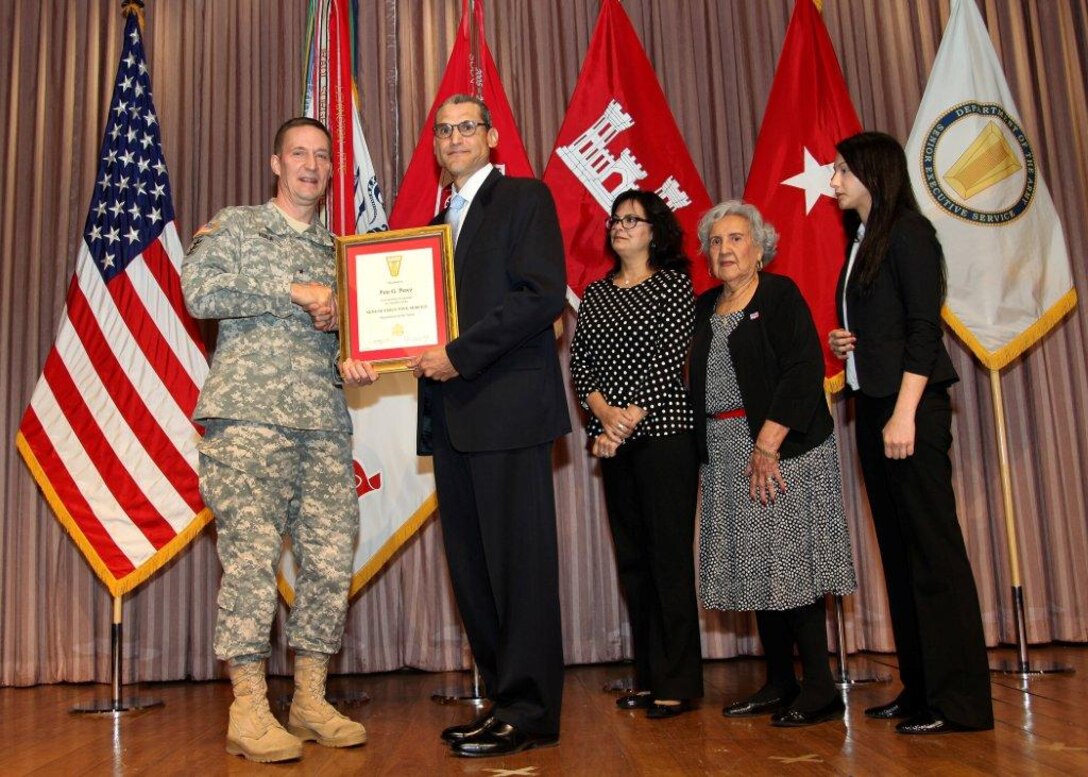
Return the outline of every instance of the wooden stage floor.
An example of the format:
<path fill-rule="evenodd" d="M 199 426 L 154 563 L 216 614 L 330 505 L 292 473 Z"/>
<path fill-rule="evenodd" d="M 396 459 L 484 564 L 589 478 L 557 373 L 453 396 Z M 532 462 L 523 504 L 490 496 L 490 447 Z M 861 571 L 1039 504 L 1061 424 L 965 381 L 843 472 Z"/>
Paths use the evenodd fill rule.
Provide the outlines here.
<path fill-rule="evenodd" d="M 1053 646 L 1032 650 L 1032 663 L 1057 662 L 1074 665 L 1076 674 L 1022 680 L 994 674 L 992 687 L 997 722 L 995 731 L 916 738 L 895 734 L 892 723 L 865 719 L 863 708 L 889 700 L 899 688 L 894 684 L 857 686 L 847 693 L 847 720 L 803 729 L 776 729 L 762 719 L 727 720 L 720 715 L 722 705 L 755 689 L 762 680 L 762 664 L 756 658 L 705 662 L 706 698 L 699 710 L 664 721 L 646 720 L 642 713 L 618 711 L 603 685 L 627 672 L 624 665 L 574 667 L 567 669 L 561 745 L 501 759 L 462 759 L 451 756 L 438 739 L 440 728 L 472 717 L 470 707 L 438 705 L 429 700 L 434 689 L 464 680 L 463 674 L 396 673 L 332 678 L 332 693 L 364 690 L 373 698 L 368 704 L 343 706 L 345 713 L 366 723 L 371 741 L 360 749 L 330 750 L 308 742 L 302 761 L 272 766 L 255 765 L 224 753 L 224 738 L 230 690 L 227 682 L 149 684 L 138 688 L 139 695 L 160 698 L 166 706 L 123 715 L 72 715 L 70 706 L 109 695 L 106 686 L 62 685 L 0 689 L 0 775 L 400 775 L 501 777 L 507 775 L 764 775 L 1088 775 L 1088 647 Z M 894 674 L 894 656 L 866 654 L 851 658 L 852 674 Z M 273 679 L 271 697 L 281 700 L 291 691 L 288 679 Z M 991 651 L 991 661 L 1014 657 L 1011 650 Z"/>

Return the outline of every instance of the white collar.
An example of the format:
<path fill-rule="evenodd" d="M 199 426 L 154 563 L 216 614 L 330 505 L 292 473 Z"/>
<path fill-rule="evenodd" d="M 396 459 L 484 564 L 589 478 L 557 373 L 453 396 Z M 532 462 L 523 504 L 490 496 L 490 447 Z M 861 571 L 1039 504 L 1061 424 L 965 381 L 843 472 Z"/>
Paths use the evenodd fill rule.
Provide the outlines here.
<path fill-rule="evenodd" d="M 488 163 L 479 170 L 472 174 L 461 189 L 454 189 L 454 192 L 466 200 L 466 206 L 470 204 L 483 183 L 494 168 L 494 164 Z"/>

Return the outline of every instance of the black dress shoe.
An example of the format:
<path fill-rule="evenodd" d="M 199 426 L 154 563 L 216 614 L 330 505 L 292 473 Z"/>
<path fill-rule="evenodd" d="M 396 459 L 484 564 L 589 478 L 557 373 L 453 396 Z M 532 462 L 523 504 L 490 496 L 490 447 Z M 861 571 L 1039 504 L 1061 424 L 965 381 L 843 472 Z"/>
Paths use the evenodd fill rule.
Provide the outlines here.
<path fill-rule="evenodd" d="M 841 719 L 845 711 L 845 706 L 841 698 L 835 697 L 832 701 L 816 710 L 808 712 L 792 709 L 784 710 L 774 714 L 771 718 L 771 725 L 779 727 L 800 727 L 813 725 L 828 721 Z"/>
<path fill-rule="evenodd" d="M 678 703 L 672 704 L 665 704 L 654 701 L 647 709 L 646 717 L 650 719 L 664 719 L 674 717 L 693 709 L 693 703 L 689 700 L 682 700 Z"/>
<path fill-rule="evenodd" d="M 559 739 L 558 735 L 545 735 L 526 732 L 513 725 L 493 718 L 492 723 L 483 730 L 473 736 L 461 740 L 452 744 L 451 751 L 456 755 L 464 757 L 487 757 L 508 755 L 531 749 L 556 745 Z"/>
<path fill-rule="evenodd" d="M 971 731 L 972 729 L 945 719 L 931 712 L 924 712 L 901 722 L 895 727 L 898 733 L 913 735 L 938 734 Z"/>
<path fill-rule="evenodd" d="M 916 709 L 896 699 L 889 703 L 882 705 L 867 708 L 864 712 L 865 716 L 874 719 L 885 719 L 908 718 L 918 714 Z"/>
<path fill-rule="evenodd" d="M 753 697 L 723 707 L 722 714 L 727 717 L 743 717 L 761 715 L 778 712 L 789 706 L 799 693 L 798 688 L 790 692 L 768 698 L 760 699 Z"/>
<path fill-rule="evenodd" d="M 623 695 L 616 700 L 616 706 L 624 710 L 645 709 L 650 708 L 653 704 L 653 697 L 651 693 L 638 693 Z"/>
<path fill-rule="evenodd" d="M 493 707 L 489 707 L 483 715 L 469 723 L 452 726 L 445 728 L 441 733 L 441 739 L 446 742 L 452 744 L 463 740 L 480 733 L 496 721 L 493 715 Z"/>

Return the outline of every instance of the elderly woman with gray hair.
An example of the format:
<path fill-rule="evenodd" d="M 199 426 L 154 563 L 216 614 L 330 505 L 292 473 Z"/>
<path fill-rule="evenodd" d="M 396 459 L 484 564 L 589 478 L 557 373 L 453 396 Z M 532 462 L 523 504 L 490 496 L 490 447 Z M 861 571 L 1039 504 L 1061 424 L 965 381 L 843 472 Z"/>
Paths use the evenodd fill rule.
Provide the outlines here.
<path fill-rule="evenodd" d="M 701 527 L 699 542 L 701 600 L 708 609 L 754 611 L 766 661 L 767 681 L 755 694 L 722 709 L 727 717 L 769 714 L 775 726 L 805 726 L 843 717 L 844 705 L 829 668 L 824 594 L 847 594 L 857 587 L 841 496 L 841 481 L 832 419 L 824 397 L 822 345 L 805 299 L 789 277 L 761 272 L 774 255 L 779 235 L 752 204 L 728 200 L 712 208 L 700 221 L 698 233 L 711 275 L 723 283 L 698 297 L 690 366 L 691 399 L 697 415 L 696 438 L 703 463 Z M 794 644 L 800 656 L 804 678 L 799 684 L 792 665 Z"/>

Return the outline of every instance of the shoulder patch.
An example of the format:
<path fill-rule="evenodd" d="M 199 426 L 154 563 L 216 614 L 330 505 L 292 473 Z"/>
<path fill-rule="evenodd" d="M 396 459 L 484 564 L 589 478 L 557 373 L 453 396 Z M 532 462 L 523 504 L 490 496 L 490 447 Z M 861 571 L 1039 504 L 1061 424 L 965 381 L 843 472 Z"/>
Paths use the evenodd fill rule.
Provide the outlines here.
<path fill-rule="evenodd" d="M 219 220 L 213 220 L 200 227 L 193 236 L 195 239 L 213 234 L 219 230 L 221 223 Z"/>

